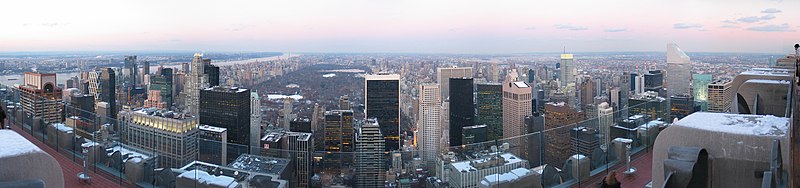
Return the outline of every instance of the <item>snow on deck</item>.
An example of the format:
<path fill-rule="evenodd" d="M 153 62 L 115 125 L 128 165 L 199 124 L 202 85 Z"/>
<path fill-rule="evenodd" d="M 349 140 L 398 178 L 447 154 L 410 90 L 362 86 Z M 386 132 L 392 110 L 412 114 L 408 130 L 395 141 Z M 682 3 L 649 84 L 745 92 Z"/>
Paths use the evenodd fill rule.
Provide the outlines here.
<path fill-rule="evenodd" d="M 28 153 L 43 152 L 43 151 L 23 137 L 15 132 L 11 130 L 0 130 L 0 143 L 3 143 L 3 145 L 0 149 L 0 158 L 12 157 L 26 154 Z"/>
<path fill-rule="evenodd" d="M 705 112 L 696 112 L 674 123 L 674 125 L 694 128 L 717 132 L 723 132 L 735 134 L 770 136 L 783 136 L 788 132 L 789 122 L 788 118 L 772 116 L 773 115 L 759 115 L 737 114 L 711 113 Z"/>

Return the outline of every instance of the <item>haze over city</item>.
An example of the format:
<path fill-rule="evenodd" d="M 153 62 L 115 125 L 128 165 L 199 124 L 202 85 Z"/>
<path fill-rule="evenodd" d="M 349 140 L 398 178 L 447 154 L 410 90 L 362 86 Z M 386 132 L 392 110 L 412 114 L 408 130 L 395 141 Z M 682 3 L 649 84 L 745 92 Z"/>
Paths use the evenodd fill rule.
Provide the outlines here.
<path fill-rule="evenodd" d="M 673 42 L 681 44 L 687 52 L 724 52 L 789 53 L 787 49 L 776 46 L 776 42 L 800 40 L 800 18 L 800 11 L 792 11 L 790 7 L 800 7 L 799 1 L 751 1 L 739 0 L 689 1 L 622 0 L 600 1 L 568 0 L 564 1 L 409 1 L 368 0 L 342 1 L 177 1 L 65 1 L 36 0 L 6 2 L 0 9 L 0 51 L 82 51 L 149 50 L 239 51 L 324 52 L 453 53 L 500 53 L 561 52 L 565 46 L 568 52 L 662 51 L 664 43 Z"/>

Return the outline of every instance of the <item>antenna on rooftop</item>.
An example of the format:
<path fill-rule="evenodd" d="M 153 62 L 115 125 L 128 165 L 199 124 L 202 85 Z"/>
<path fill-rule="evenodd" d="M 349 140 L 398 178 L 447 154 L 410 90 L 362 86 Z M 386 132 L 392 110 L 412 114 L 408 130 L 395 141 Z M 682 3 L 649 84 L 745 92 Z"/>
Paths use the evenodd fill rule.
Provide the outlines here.
<path fill-rule="evenodd" d="M 566 54 L 566 48 L 567 47 L 563 46 L 563 54 Z"/>

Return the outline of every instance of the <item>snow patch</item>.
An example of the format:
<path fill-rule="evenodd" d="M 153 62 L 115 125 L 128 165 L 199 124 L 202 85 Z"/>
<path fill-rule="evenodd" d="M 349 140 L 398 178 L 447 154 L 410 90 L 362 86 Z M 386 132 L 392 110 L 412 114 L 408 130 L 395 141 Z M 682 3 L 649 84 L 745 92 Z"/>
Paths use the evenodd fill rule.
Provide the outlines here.
<path fill-rule="evenodd" d="M 15 132 L 11 130 L 0 130 L 0 142 L 3 146 L 0 149 L 0 158 L 4 158 L 17 156 L 26 154 L 30 153 L 43 152 L 43 151 L 23 137 Z"/>
<path fill-rule="evenodd" d="M 703 112 L 698 112 L 690 115 L 679 121 L 674 123 L 675 125 L 717 132 L 723 132 L 735 134 L 769 136 L 783 136 L 787 133 L 789 125 L 789 118 L 779 117 L 771 115 L 758 115 L 736 114 L 713 113 Z"/>

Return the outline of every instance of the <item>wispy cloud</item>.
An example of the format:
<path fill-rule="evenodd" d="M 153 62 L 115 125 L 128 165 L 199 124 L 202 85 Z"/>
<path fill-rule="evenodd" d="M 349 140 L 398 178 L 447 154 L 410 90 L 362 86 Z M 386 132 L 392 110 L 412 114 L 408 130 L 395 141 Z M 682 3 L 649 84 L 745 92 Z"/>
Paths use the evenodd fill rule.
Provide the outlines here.
<path fill-rule="evenodd" d="M 753 31 L 764 32 L 794 32 L 795 30 L 791 28 L 788 24 L 789 23 L 785 23 L 780 25 L 770 24 L 772 25 L 759 26 L 747 28 L 747 30 Z"/>
<path fill-rule="evenodd" d="M 557 29 L 563 29 L 575 31 L 585 30 L 589 30 L 588 29 L 587 27 L 574 25 L 568 24 L 558 24 L 553 26 Z"/>
<path fill-rule="evenodd" d="M 603 31 L 608 32 L 623 32 L 627 31 L 627 28 L 608 28 L 610 29 L 606 29 Z"/>
<path fill-rule="evenodd" d="M 724 25 L 720 26 L 720 28 L 740 28 L 740 26 L 734 25 Z"/>
<path fill-rule="evenodd" d="M 772 14 L 766 14 L 768 15 L 760 16 L 751 16 L 738 18 L 737 21 L 747 23 L 752 23 L 774 19 L 776 17 Z"/>
<path fill-rule="evenodd" d="M 760 12 L 763 13 L 770 13 L 770 14 L 774 13 L 778 13 L 782 12 L 782 11 L 775 8 L 770 8 L 766 9 Z"/>
<path fill-rule="evenodd" d="M 724 20 L 720 22 L 723 22 L 721 23 L 730 24 L 738 24 L 738 22 L 730 20 Z"/>
<path fill-rule="evenodd" d="M 677 23 L 673 25 L 674 30 L 675 29 L 685 29 L 698 28 L 702 28 L 703 26 L 702 24 L 692 23 Z"/>
<path fill-rule="evenodd" d="M 234 25 L 233 25 L 229 28 L 225 30 L 229 31 L 233 31 L 236 32 L 244 30 L 249 27 L 249 25 L 243 24 L 236 24 Z"/>
<path fill-rule="evenodd" d="M 534 30 L 537 28 L 535 27 L 531 27 L 533 26 L 524 28 L 524 30 Z"/>

